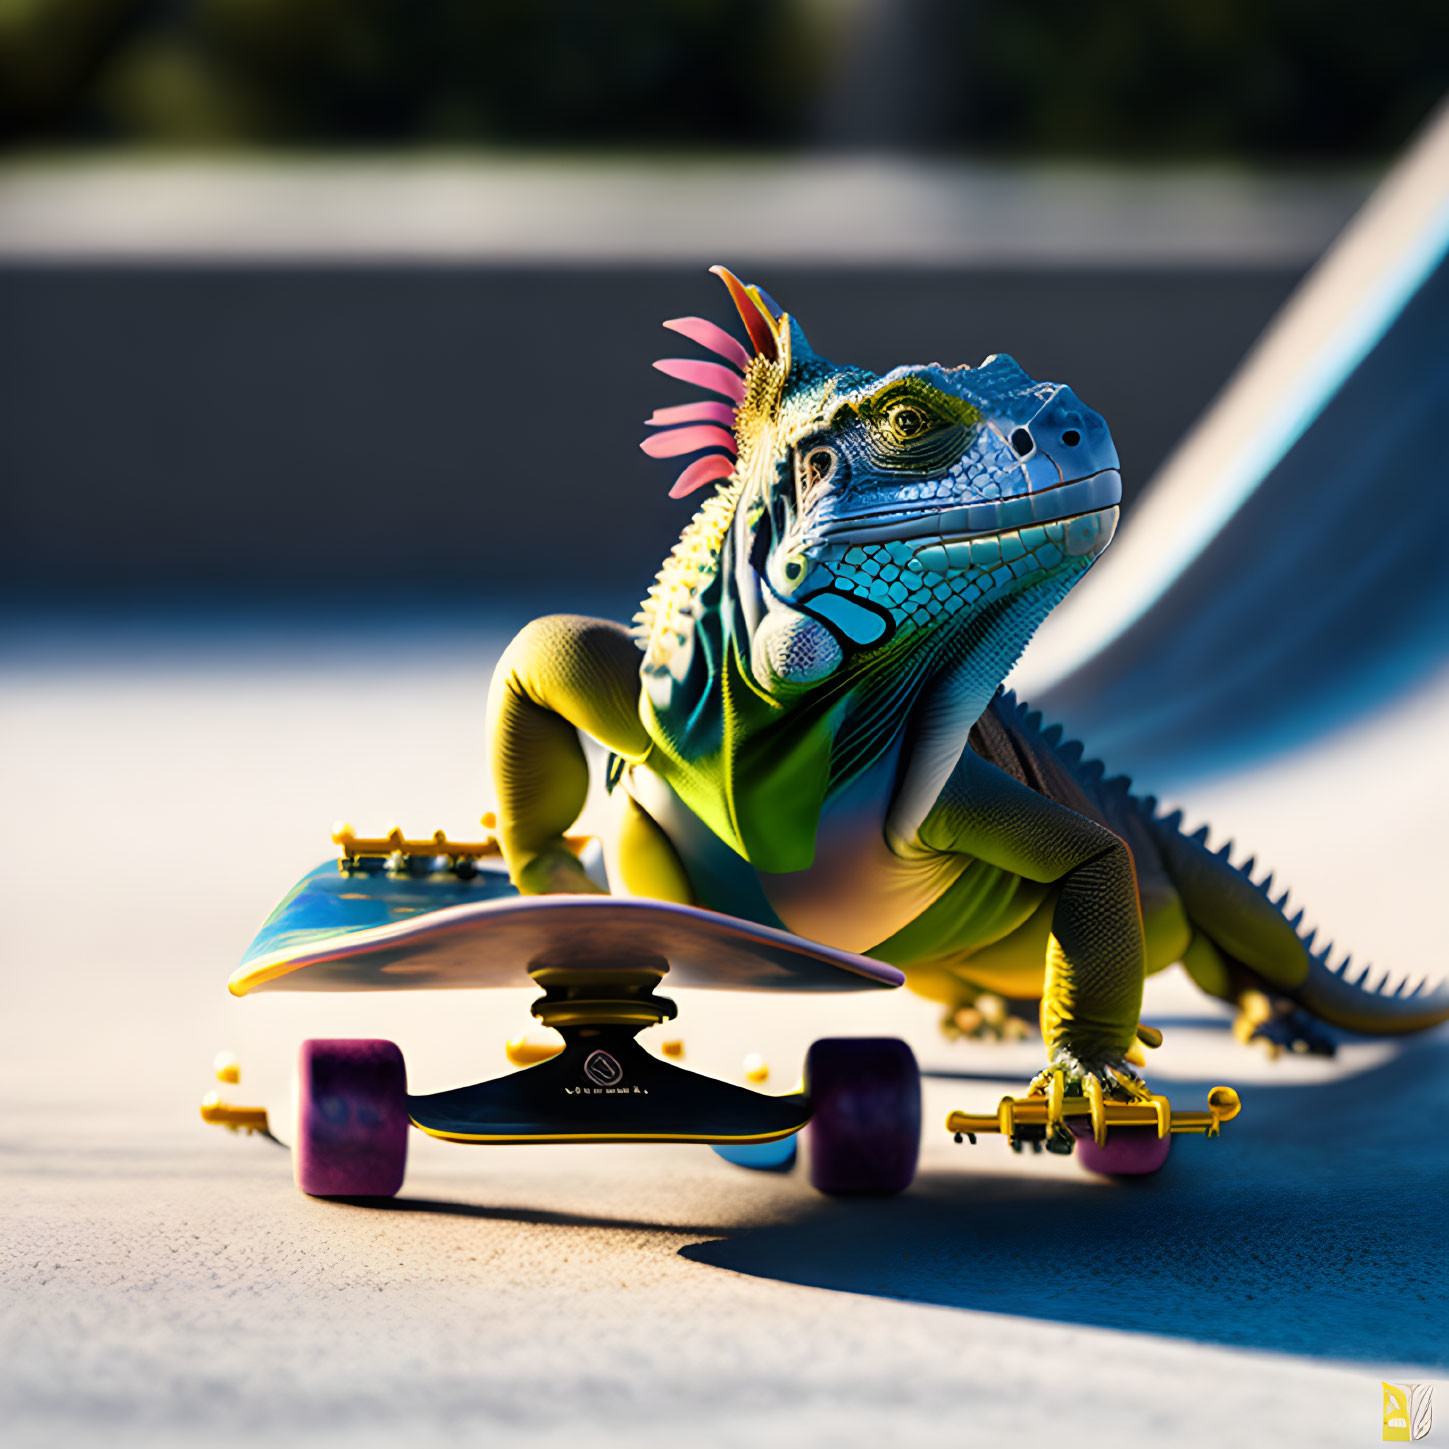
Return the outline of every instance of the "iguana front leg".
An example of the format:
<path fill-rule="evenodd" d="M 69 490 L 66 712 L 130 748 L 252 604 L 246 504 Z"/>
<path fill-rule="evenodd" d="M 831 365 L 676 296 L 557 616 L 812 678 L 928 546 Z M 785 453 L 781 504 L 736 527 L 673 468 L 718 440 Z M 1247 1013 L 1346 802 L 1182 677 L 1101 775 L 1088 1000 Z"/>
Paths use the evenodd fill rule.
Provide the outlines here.
<path fill-rule="evenodd" d="M 487 713 L 489 768 L 496 791 L 499 841 L 514 884 L 525 894 L 599 891 L 562 839 L 584 808 L 590 776 L 579 730 L 635 763 L 646 758 L 651 745 L 639 716 L 639 652 L 626 628 L 611 622 L 564 614 L 536 619 L 513 639 L 497 665 L 490 688 Z"/>
<path fill-rule="evenodd" d="M 1137 1037 L 1145 971 L 1143 926 L 1131 853 L 1125 842 L 1105 827 L 1037 793 L 979 757 L 968 746 L 917 833 L 917 848 L 965 853 L 1031 880 L 1056 885 L 1047 953 L 1041 1020 L 1050 1065 L 1031 1085 L 1042 1092 L 1059 1071 L 1067 1090 L 1095 1094 L 1094 1081 L 1105 1095 L 1137 1095 L 1143 1090 L 1128 1057 Z M 910 850 L 912 845 L 898 841 L 895 848 Z"/>

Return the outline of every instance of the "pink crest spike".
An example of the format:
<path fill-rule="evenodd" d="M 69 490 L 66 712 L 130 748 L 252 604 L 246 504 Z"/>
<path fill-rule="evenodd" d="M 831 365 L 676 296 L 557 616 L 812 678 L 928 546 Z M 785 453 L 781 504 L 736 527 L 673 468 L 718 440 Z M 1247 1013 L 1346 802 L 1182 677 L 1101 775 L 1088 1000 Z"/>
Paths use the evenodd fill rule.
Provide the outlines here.
<path fill-rule="evenodd" d="M 732 429 L 735 421 L 735 409 L 726 403 L 706 401 L 672 406 L 658 409 L 645 421 L 648 426 L 662 426 L 693 422 L 715 422 Z"/>
<path fill-rule="evenodd" d="M 673 457 L 700 451 L 707 448 L 726 448 L 732 457 L 736 451 L 736 443 L 733 434 L 717 427 L 701 425 L 677 428 L 652 435 L 639 444 L 641 448 L 649 456 L 657 458 Z"/>
<path fill-rule="evenodd" d="M 732 336 L 714 323 L 700 317 L 688 317 L 664 321 L 663 327 L 680 334 L 723 357 L 743 371 L 748 365 L 750 358 L 744 347 Z"/>
<path fill-rule="evenodd" d="M 745 380 L 736 372 L 720 364 L 702 361 L 682 359 L 662 359 L 652 365 L 664 374 L 723 395 L 736 404 L 743 402 L 745 394 Z"/>
<path fill-rule="evenodd" d="M 679 476 L 670 491 L 669 498 L 676 499 L 686 497 L 713 481 L 727 477 L 734 471 L 734 460 L 718 455 L 713 455 L 696 460 L 686 468 Z"/>

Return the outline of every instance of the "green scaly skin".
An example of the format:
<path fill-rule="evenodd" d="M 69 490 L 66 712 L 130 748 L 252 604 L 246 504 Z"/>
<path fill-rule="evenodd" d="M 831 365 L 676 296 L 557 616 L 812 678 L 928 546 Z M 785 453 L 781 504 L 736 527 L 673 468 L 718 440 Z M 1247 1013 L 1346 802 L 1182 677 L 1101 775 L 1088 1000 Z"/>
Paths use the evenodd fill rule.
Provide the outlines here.
<path fill-rule="evenodd" d="M 1107 425 L 1066 388 L 1034 382 L 1007 356 L 973 367 L 908 366 L 882 376 L 826 362 L 764 295 L 724 273 L 753 343 L 732 425 L 736 460 L 684 530 L 631 631 L 604 621 L 552 615 L 525 628 L 500 662 L 489 698 L 489 746 L 502 846 L 514 880 L 523 892 L 595 891 L 562 840 L 583 806 L 589 779 L 580 730 L 612 751 L 609 878 L 619 890 L 724 910 L 892 962 L 952 1017 L 989 996 L 1038 1001 L 1048 1061 L 1076 1091 L 1092 1076 L 1111 1094 L 1140 1090 L 1132 1065 L 1145 976 L 1179 960 L 1206 991 L 1244 1007 L 1242 1035 L 1314 1050 L 1332 1049 L 1317 1021 L 1361 1033 L 1411 1032 L 1449 1018 L 1449 992 L 1376 988 L 1330 960 L 1251 876 L 1130 791 L 999 687 L 1036 628 L 1111 541 L 1121 492 Z"/>

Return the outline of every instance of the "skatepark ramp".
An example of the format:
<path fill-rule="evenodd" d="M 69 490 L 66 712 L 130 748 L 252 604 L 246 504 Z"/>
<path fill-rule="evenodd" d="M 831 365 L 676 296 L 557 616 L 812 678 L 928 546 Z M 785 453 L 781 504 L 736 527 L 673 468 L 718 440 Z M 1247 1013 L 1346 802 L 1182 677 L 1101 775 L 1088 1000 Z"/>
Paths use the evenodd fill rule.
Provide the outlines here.
<path fill-rule="evenodd" d="M 1213 405 L 1163 465 L 1101 564 L 1048 623 L 1012 681 L 1020 691 L 1117 769 L 1127 764 L 1148 789 L 1220 772 L 1321 735 L 1439 673 L 1449 656 L 1449 394 L 1449 114 L 1447 103 L 1276 317 Z"/>

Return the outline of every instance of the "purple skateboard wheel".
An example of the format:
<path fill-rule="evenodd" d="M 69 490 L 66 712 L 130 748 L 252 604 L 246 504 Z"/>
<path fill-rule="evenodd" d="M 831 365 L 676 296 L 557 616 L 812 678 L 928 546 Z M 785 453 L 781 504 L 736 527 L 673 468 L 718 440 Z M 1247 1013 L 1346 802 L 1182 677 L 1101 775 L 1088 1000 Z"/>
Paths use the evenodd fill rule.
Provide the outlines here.
<path fill-rule="evenodd" d="M 1110 1128 L 1105 1146 L 1097 1146 L 1087 1127 L 1084 1135 L 1079 1135 L 1075 1150 L 1081 1165 L 1088 1171 L 1107 1176 L 1128 1176 L 1147 1175 L 1157 1171 L 1167 1162 L 1172 1138 L 1158 1136 L 1155 1128 L 1147 1127 Z"/>
<path fill-rule="evenodd" d="M 921 1123 L 920 1071 L 909 1045 L 895 1038 L 834 1038 L 815 1041 L 807 1056 L 804 1085 L 813 1111 L 808 1127 L 811 1183 L 820 1191 L 831 1195 L 888 1195 L 902 1192 L 914 1179 L 919 1151 Z"/>
<path fill-rule="evenodd" d="M 302 1192 L 315 1196 L 391 1197 L 403 1183 L 409 1125 L 404 1057 L 395 1043 L 378 1039 L 304 1040 L 299 1053 L 297 1080 L 297 1130 L 293 1153 L 295 1179 Z"/>

